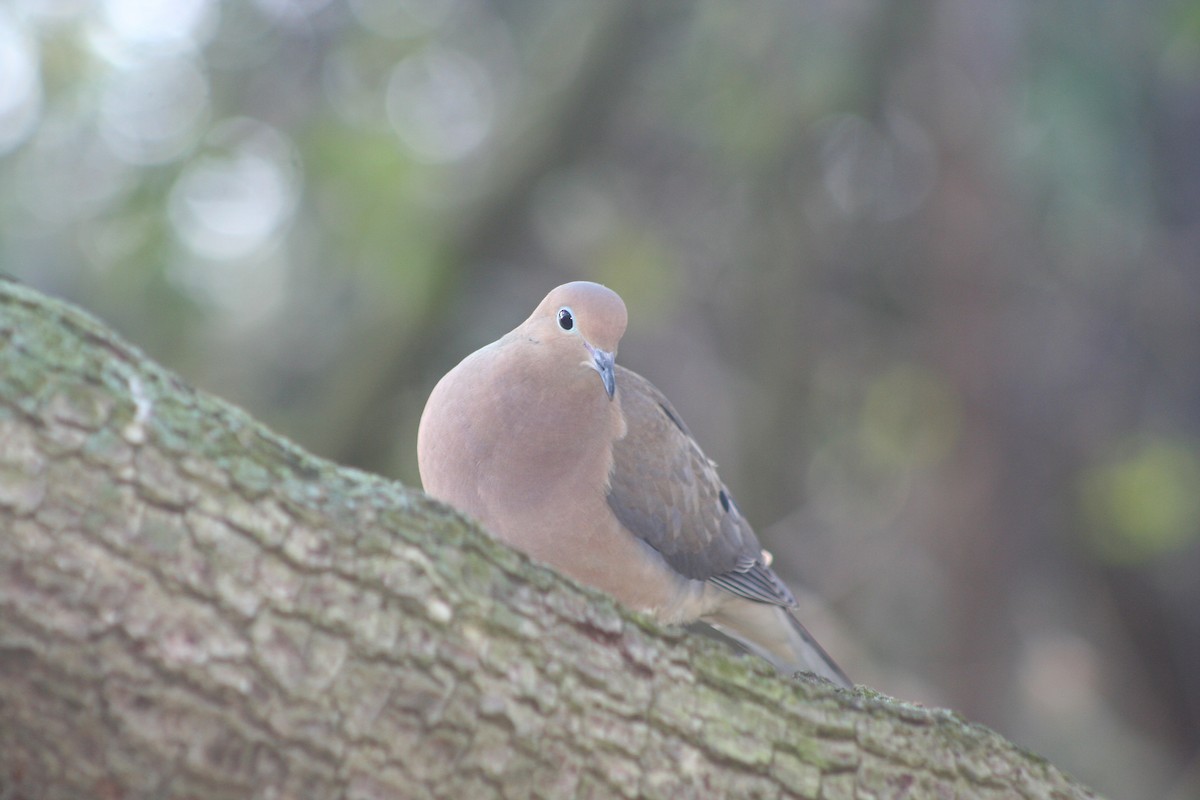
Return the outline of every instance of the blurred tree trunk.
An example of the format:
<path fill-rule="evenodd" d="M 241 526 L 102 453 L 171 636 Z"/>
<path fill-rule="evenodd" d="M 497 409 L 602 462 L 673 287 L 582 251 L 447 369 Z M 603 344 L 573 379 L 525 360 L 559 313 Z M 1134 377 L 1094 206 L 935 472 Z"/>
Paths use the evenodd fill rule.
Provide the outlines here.
<path fill-rule="evenodd" d="M 945 712 L 912 707 L 864 692 L 848 694 L 814 682 L 781 679 L 716 645 L 662 631 L 520 558 L 444 507 L 401 485 L 315 459 L 268 432 L 235 408 L 190 389 L 85 314 L 16 285 L 0 281 L 0 795 L 4 797 L 709 797 L 1091 797 L 1089 791 L 990 732 Z"/>

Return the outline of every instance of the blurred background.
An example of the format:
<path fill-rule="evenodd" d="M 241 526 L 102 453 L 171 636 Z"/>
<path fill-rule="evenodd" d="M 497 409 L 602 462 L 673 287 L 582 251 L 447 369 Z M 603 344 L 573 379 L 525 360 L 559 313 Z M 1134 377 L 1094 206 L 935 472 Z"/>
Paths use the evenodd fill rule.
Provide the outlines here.
<path fill-rule="evenodd" d="M 811 592 L 805 619 L 855 679 L 902 698 L 951 707 L 1034 750 L 1112 798 L 1200 798 L 1200 0 L 757 0 L 751 3 L 611 0 L 6 0 L 0 3 L 0 270 L 87 308 L 194 384 L 233 401 L 318 454 L 417 484 L 414 434 L 432 384 L 464 355 L 517 325 L 553 285 L 583 277 L 605 282 L 625 296 L 632 318 L 619 358 L 664 389 L 714 459 L 787 580 Z"/>

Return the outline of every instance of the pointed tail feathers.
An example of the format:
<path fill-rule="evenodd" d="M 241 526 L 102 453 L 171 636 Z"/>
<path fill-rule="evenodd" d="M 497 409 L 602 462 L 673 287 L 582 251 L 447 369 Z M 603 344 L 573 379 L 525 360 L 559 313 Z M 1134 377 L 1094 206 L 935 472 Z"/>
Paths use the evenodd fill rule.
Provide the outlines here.
<path fill-rule="evenodd" d="M 752 652 L 768 660 L 781 672 L 791 674 L 799 671 L 810 672 L 825 678 L 842 688 L 853 688 L 853 683 L 788 608 L 741 598 L 731 598 L 717 610 L 702 620 L 740 643 Z"/>

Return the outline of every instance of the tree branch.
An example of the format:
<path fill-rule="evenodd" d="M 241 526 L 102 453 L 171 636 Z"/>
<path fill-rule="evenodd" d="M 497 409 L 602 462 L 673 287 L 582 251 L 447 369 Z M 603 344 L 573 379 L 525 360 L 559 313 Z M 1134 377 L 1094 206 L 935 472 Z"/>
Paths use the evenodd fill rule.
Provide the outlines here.
<path fill-rule="evenodd" d="M 910 706 L 865 692 L 842 693 L 822 683 L 783 679 L 711 642 L 660 629 L 503 548 L 451 510 L 399 484 L 313 458 L 223 402 L 191 389 L 82 312 L 0 279 L 0 796 L 7 797 L 725 797 L 1093 797 L 1055 768 L 950 713 Z"/>

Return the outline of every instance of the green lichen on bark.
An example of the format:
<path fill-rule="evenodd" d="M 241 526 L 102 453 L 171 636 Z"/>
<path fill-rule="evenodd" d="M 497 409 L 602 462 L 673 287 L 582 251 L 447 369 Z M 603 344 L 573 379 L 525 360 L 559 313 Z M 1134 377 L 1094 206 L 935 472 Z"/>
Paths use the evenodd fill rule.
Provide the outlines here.
<path fill-rule="evenodd" d="M 188 387 L 83 313 L 9 282 L 0 285 L 0 796 L 246 797 L 250 796 L 391 797 L 1091 797 L 1086 789 L 988 731 L 949 715 L 815 682 L 785 679 L 716 643 L 661 629 L 523 559 L 420 491 L 318 459 L 266 430 L 236 408 Z"/>

